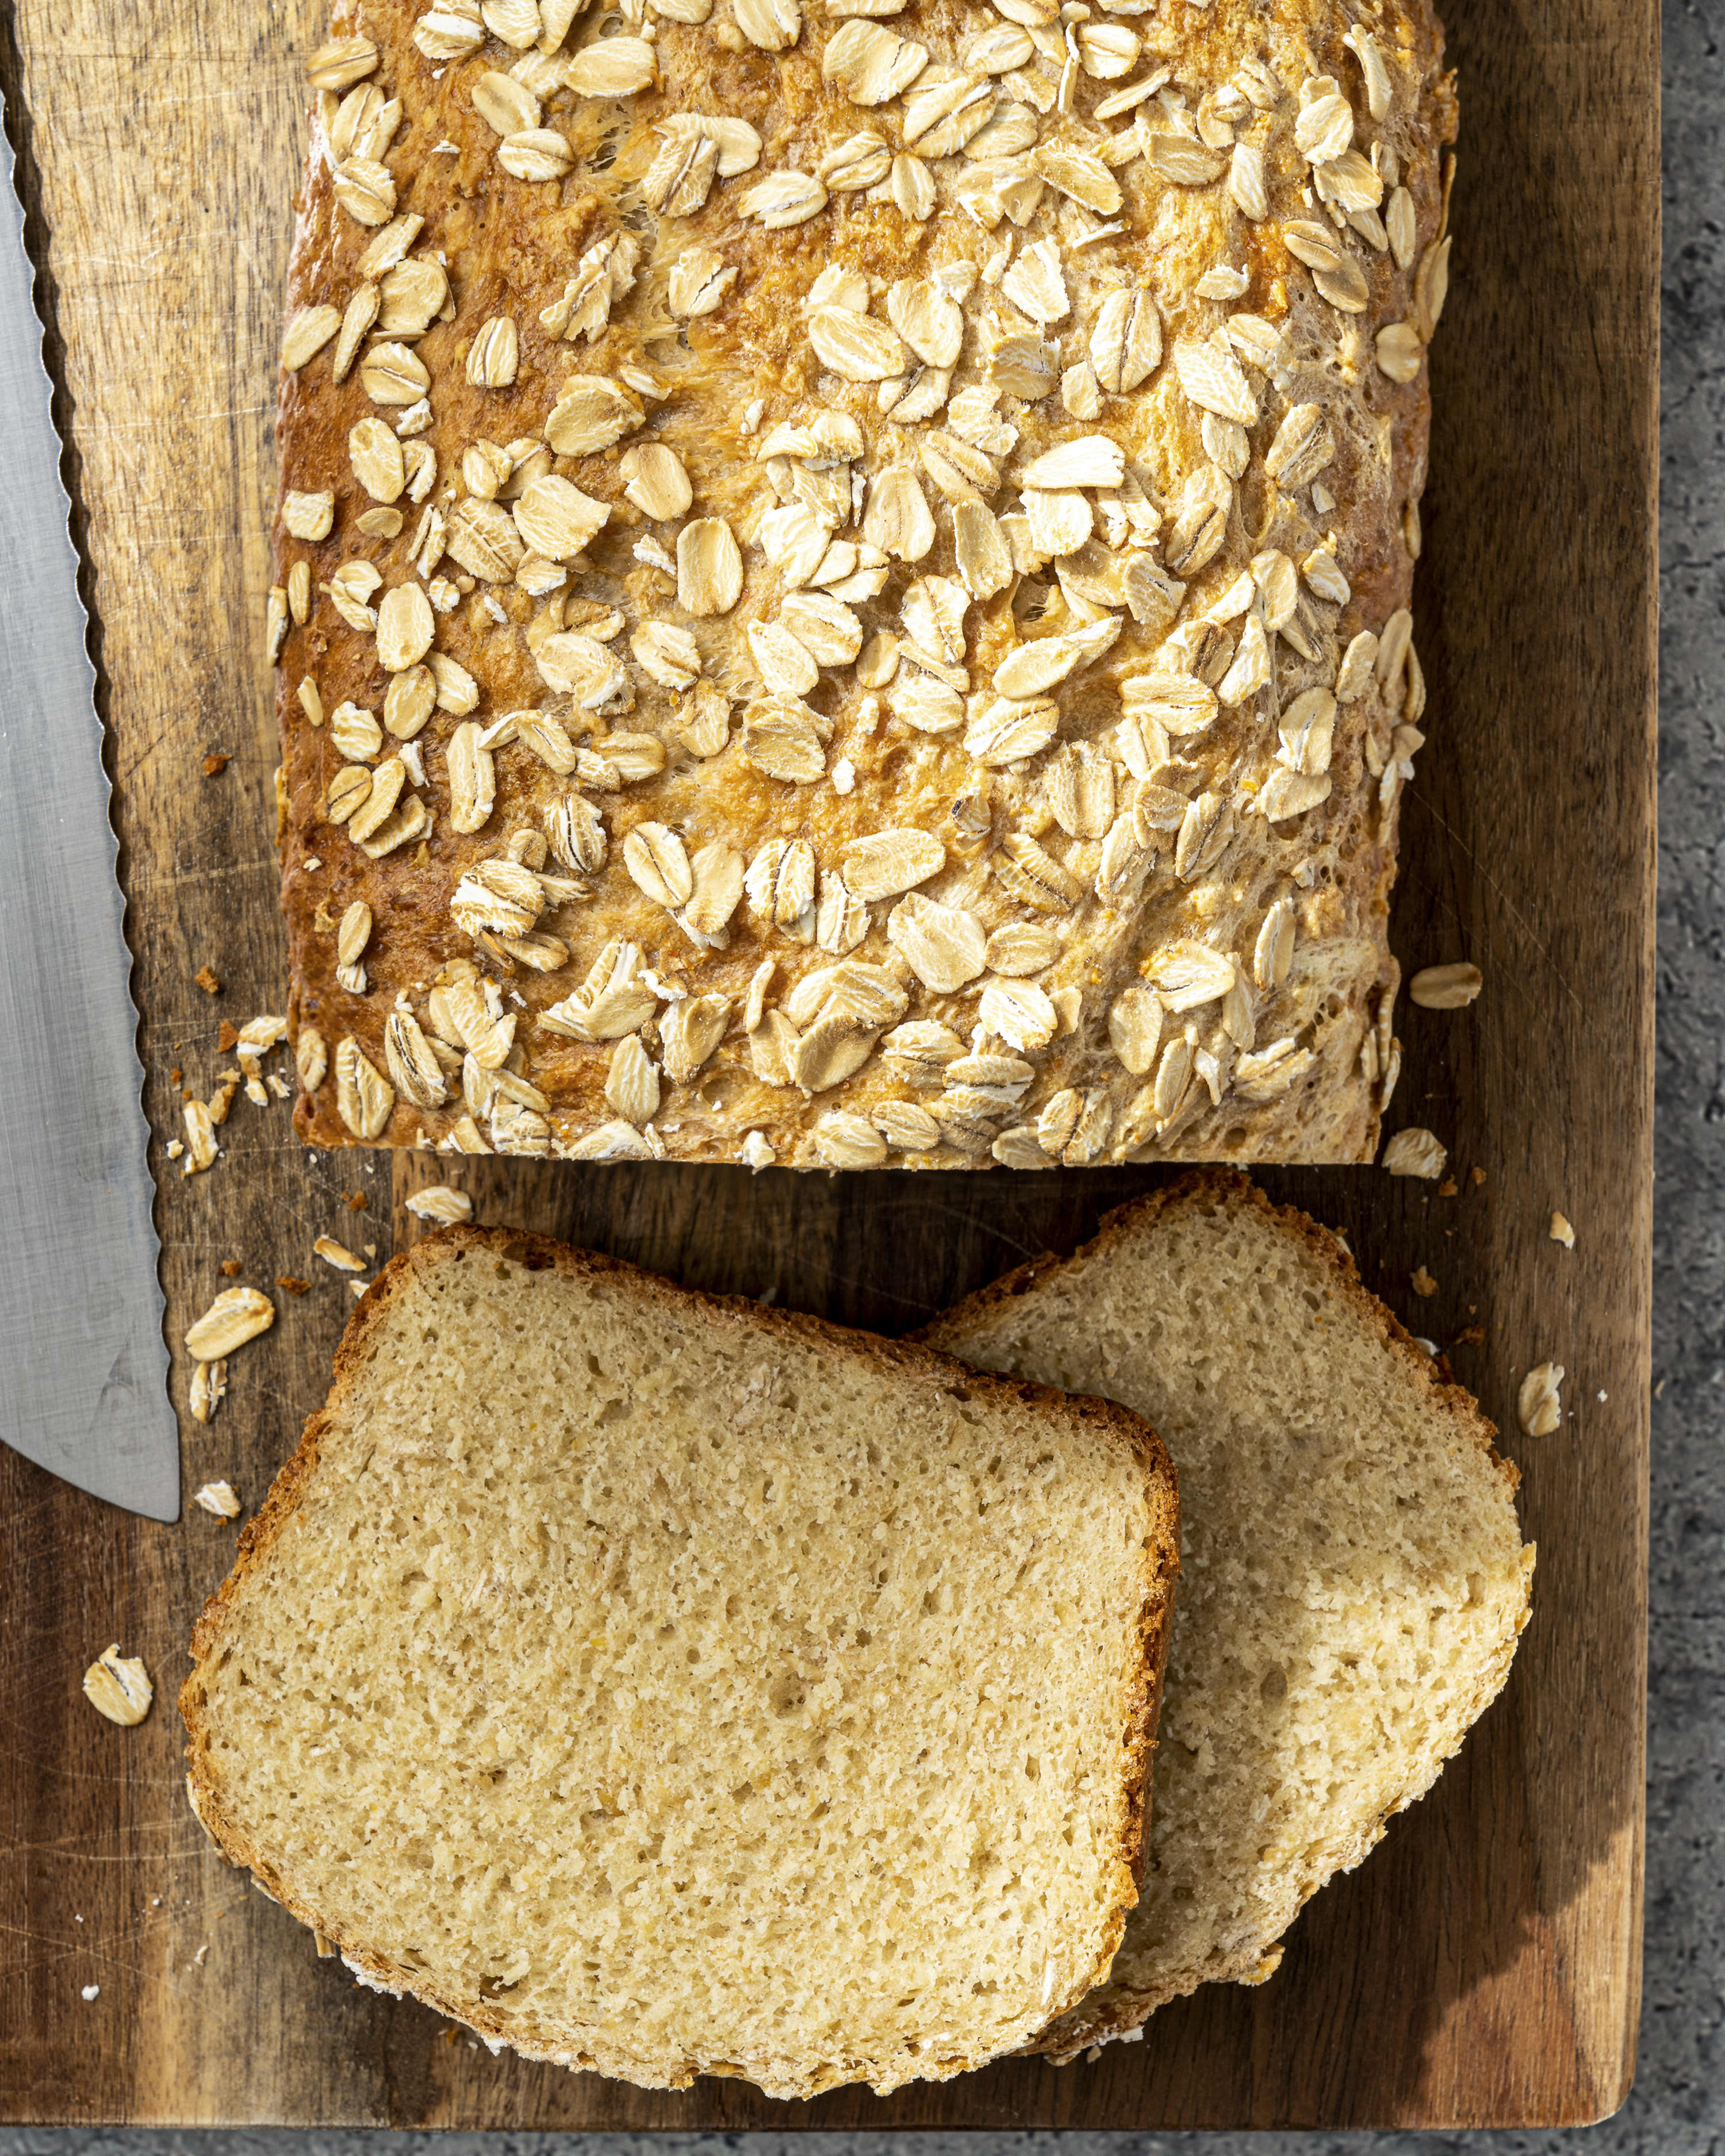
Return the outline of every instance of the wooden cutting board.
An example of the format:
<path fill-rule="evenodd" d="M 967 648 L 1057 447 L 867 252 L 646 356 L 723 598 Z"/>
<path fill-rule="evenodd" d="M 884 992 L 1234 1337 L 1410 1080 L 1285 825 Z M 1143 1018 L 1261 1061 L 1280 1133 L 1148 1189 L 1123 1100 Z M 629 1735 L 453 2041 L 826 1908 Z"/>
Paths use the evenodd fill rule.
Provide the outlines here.
<path fill-rule="evenodd" d="M 1533 1615 L 1507 1691 L 1434 1793 L 1297 1922 L 1280 1974 L 1260 1990 L 1213 1988 L 1155 2016 L 1145 2041 L 1063 2071 L 1024 2061 L 880 2101 L 858 2089 L 781 2105 L 732 2080 L 660 2094 L 490 2056 L 424 2009 L 368 1994 L 208 1849 L 183 1803 L 175 1691 L 195 1610 L 228 1565 L 234 1531 L 195 1509 L 170 1529 L 123 1517 L 0 1451 L 0 2118 L 26 2122 L 497 2128 L 1518 2126 L 1594 2119 L 1628 2091 L 1638 2021 L 1642 1855 L 1652 1019 L 1657 75 L 1654 0 L 1450 0 L 1464 110 L 1455 285 L 1433 359 L 1437 417 L 1415 616 L 1430 689 L 1429 746 L 1407 802 L 1394 940 L 1406 967 L 1470 955 L 1488 983 L 1471 1013 L 1402 1012 L 1408 1063 L 1392 1121 L 1428 1124 L 1450 1142 L 1458 1195 L 1368 1170 L 1271 1173 L 1266 1185 L 1346 1230 L 1368 1278 L 1512 1431 L 1517 1380 L 1547 1357 L 1567 1368 L 1560 1432 L 1512 1444 L 1540 1558 Z M 321 0 L 214 10 L 195 0 L 15 0 L 0 55 L 27 182 L 105 697 L 141 1004 L 177 1403 L 187 1399 L 181 1333 L 224 1281 L 299 1276 L 271 1336 L 238 1353 L 218 1419 L 182 1424 L 187 1488 L 224 1476 L 253 1509 L 321 1394 L 349 1296 L 310 1248 L 326 1232 L 382 1260 L 413 1224 L 401 1209 L 420 1163 L 304 1153 L 281 1104 L 234 1106 L 216 1168 L 189 1182 L 163 1157 L 182 1081 L 206 1093 L 223 1065 L 218 1025 L 285 1007 L 272 850 L 274 740 L 263 640 L 275 365 L 305 58 L 321 34 Z M 1067 1248 L 1151 1173 L 797 1178 L 783 1172 L 459 1163 L 482 1216 L 552 1229 L 675 1276 L 898 1332 L 1040 1247 Z M 79 1696 L 83 1666 L 112 1639 L 149 1662 L 159 1700 L 136 1731 L 100 1722 Z M 1547 1237 L 1553 1206 L 1576 1223 L 1573 1254 Z"/>

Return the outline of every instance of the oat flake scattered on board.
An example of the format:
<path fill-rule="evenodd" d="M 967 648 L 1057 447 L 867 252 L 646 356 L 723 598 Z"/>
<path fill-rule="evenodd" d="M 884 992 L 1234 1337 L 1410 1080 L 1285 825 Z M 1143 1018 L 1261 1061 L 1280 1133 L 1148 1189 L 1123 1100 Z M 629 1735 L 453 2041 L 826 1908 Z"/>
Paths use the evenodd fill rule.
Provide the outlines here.
<path fill-rule="evenodd" d="M 260 1291 L 247 1286 L 228 1288 L 217 1296 L 207 1312 L 187 1330 L 184 1342 L 191 1353 L 201 1361 L 211 1362 L 223 1358 L 235 1348 L 269 1329 L 275 1321 L 275 1304 Z"/>
<path fill-rule="evenodd" d="M 111 1644 L 84 1673 L 83 1691 L 99 1712 L 118 1725 L 128 1727 L 141 1723 L 148 1713 L 153 1697 L 153 1686 L 142 1659 L 121 1657 L 117 1642 Z"/>
<path fill-rule="evenodd" d="M 1420 1127 L 1411 1127 L 1395 1134 L 1388 1143 L 1382 1157 L 1382 1166 L 1393 1175 L 1417 1177 L 1435 1181 L 1441 1175 L 1447 1155 L 1446 1149 L 1431 1132 Z"/>
<path fill-rule="evenodd" d="M 1563 1366 L 1546 1361 L 1530 1369 L 1522 1382 L 1517 1395 L 1517 1415 L 1522 1430 L 1530 1436 L 1539 1437 L 1552 1435 L 1563 1420 L 1559 1388 L 1565 1374 Z"/>

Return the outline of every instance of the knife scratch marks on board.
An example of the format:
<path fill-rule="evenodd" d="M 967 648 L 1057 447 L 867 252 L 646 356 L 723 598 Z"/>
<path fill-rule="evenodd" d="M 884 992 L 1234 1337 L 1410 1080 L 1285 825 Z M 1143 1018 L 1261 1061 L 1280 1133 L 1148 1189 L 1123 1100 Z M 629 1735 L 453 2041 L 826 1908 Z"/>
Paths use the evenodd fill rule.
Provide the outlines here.
<path fill-rule="evenodd" d="M 273 857 L 174 870 L 172 874 L 159 876 L 144 875 L 133 880 L 131 888 L 135 899 L 160 886 L 181 890 L 202 884 L 221 884 L 238 876 L 254 875 L 267 877 L 271 893 L 279 872 Z"/>

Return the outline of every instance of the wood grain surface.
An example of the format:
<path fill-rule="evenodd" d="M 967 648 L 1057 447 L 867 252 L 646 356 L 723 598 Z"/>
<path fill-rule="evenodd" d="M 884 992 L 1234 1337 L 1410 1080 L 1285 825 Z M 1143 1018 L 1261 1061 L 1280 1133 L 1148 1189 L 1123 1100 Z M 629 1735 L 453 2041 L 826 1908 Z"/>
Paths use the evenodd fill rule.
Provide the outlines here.
<path fill-rule="evenodd" d="M 208 1849 L 182 1799 L 176 1690 L 195 1610 L 229 1563 L 234 1530 L 194 1508 L 171 1529 L 121 1517 L 0 1451 L 0 2118 L 23 2121 L 495 2127 L 1523 2125 L 1592 2119 L 1621 2102 L 1633 2070 L 1640 1978 L 1651 1180 L 1657 71 L 1653 0 L 1453 0 L 1448 12 L 1464 103 L 1455 286 L 1434 355 L 1435 434 L 1415 618 L 1430 690 L 1428 747 L 1408 800 L 1393 940 L 1406 967 L 1471 956 L 1489 984 L 1471 1013 L 1402 1012 L 1408 1066 L 1390 1122 L 1425 1123 L 1451 1143 L 1457 1196 L 1366 1170 L 1270 1173 L 1266 1186 L 1346 1230 L 1372 1284 L 1511 1430 L 1520 1374 L 1548 1356 L 1567 1367 L 1560 1432 L 1512 1444 L 1540 1558 L 1533 1616 L 1507 1690 L 1433 1794 L 1296 1924 L 1281 1974 L 1257 1991 L 1213 1989 L 1155 2016 L 1144 2041 L 1063 2071 L 1026 2061 L 880 2101 L 858 2089 L 778 2105 L 737 2081 L 657 2094 L 490 2056 L 421 2008 L 367 1994 Z M 196 0 L 13 0 L 0 59 L 30 206 L 103 687 L 141 1004 L 177 1403 L 191 1375 L 178 1337 L 220 1286 L 224 1260 L 276 1296 L 274 1332 L 237 1353 L 218 1418 L 182 1424 L 186 1488 L 225 1476 L 253 1509 L 322 1392 L 348 1295 L 310 1249 L 320 1232 L 388 1255 L 409 1188 L 450 1164 L 302 1152 L 282 1105 L 236 1104 L 214 1168 L 187 1181 L 162 1157 L 183 1084 L 209 1091 L 221 1023 L 284 1007 L 272 844 L 275 747 L 262 644 L 278 303 L 300 143 L 300 67 L 321 31 L 319 0 L 215 10 Z M 1040 1247 L 1067 1248 L 1150 1173 L 795 1178 L 785 1173 L 460 1161 L 482 1217 L 549 1229 L 671 1274 L 898 1332 Z M 84 1665 L 112 1639 L 155 1671 L 157 1706 L 136 1731 L 100 1722 L 79 1694 Z M 1577 1224 L 1573 1254 L 1546 1236 L 1554 1205 Z"/>

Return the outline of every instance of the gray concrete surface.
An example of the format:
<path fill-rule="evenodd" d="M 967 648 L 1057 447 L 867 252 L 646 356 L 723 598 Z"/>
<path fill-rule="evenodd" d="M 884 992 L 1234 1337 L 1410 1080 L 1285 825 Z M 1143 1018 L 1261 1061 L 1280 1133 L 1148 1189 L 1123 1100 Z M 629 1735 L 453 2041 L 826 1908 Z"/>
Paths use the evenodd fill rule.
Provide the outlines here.
<path fill-rule="evenodd" d="M 1661 814 L 1650 1744 L 1645 2007 L 1638 2083 L 1618 2118 L 1584 2134 L 1262 2136 L 1253 2138 L 1254 2156 L 1345 2156 L 1389 2148 L 1423 2156 L 1489 2145 L 1507 2156 L 1586 2145 L 1589 2156 L 1709 2156 L 1725 2150 L 1725 1478 L 1719 1471 L 1725 1401 L 1725 0 L 1665 0 Z M 749 2137 L 194 2133 L 0 2130 L 0 2156 L 348 2156 L 424 2148 L 438 2156 L 572 2156 L 583 2140 L 595 2156 L 720 2156 Z M 1215 2136 L 785 2136 L 772 2141 L 771 2156 L 1157 2156 Z"/>

